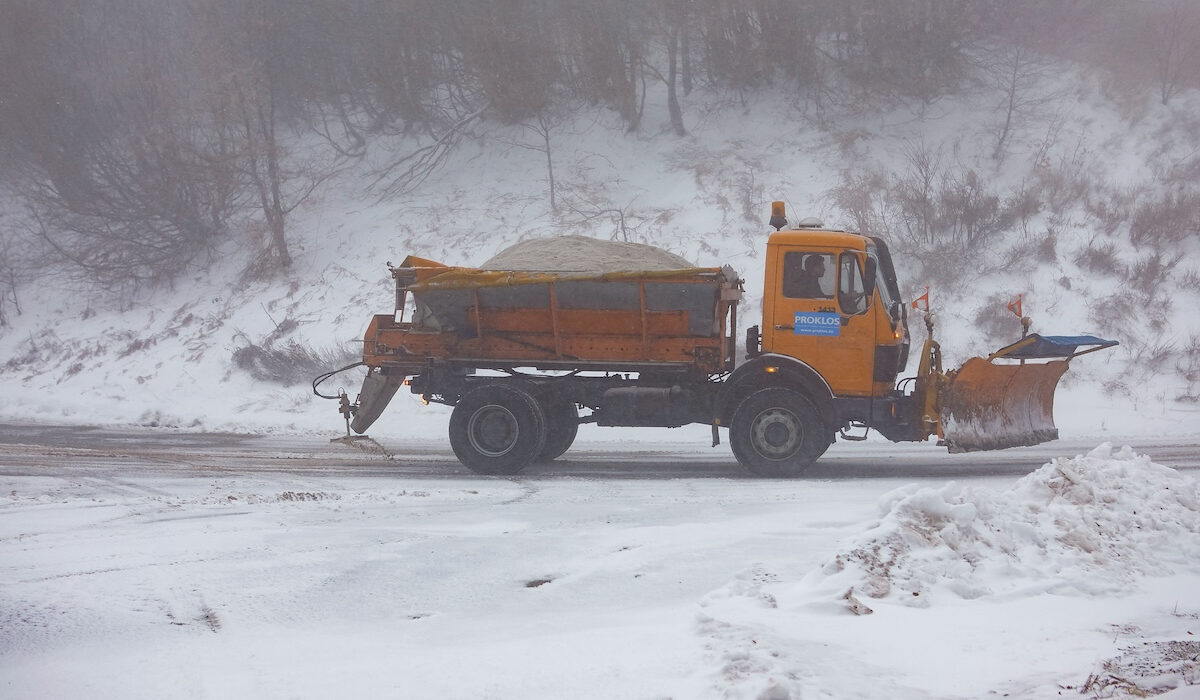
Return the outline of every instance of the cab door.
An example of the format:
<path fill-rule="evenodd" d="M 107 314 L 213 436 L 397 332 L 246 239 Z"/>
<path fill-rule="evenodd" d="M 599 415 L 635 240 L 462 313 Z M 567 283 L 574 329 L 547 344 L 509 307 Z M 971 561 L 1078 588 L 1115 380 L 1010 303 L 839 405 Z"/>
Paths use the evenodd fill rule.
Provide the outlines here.
<path fill-rule="evenodd" d="M 875 331 L 873 315 L 868 312 L 872 299 L 864 293 L 864 255 L 854 251 L 814 248 L 785 248 L 777 258 L 775 274 L 767 277 L 776 281 L 777 288 L 765 291 L 772 297 L 766 305 L 770 324 L 763 335 L 763 350 L 795 357 L 814 368 L 827 382 L 836 396 L 870 396 L 872 391 Z"/>

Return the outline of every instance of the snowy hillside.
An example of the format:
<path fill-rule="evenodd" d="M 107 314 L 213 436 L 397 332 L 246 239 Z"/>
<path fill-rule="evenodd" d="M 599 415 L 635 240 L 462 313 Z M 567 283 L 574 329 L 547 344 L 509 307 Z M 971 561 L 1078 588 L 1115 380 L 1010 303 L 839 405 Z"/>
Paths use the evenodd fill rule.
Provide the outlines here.
<path fill-rule="evenodd" d="M 1120 340 L 1119 348 L 1076 360 L 1061 386 L 1057 419 L 1065 435 L 1162 434 L 1199 431 L 1200 359 L 1200 270 L 1195 263 L 1199 236 L 1171 226 L 1172 204 L 1195 194 L 1189 176 L 1198 166 L 1200 94 L 1186 93 L 1165 107 L 1152 100 L 1115 103 L 1091 75 L 1064 62 L 1057 78 L 1039 88 L 1047 95 L 1041 109 L 1017 122 L 996 158 L 997 92 L 981 85 L 920 108 L 902 104 L 885 111 L 820 110 L 788 95 L 762 91 L 737 96 L 694 93 L 685 104 L 690 134 L 679 138 L 670 132 L 664 105 L 649 103 L 642 133 L 627 134 L 611 112 L 585 108 L 555 123 L 549 133 L 557 208 L 551 209 L 545 143 L 526 128 L 483 121 L 418 188 L 403 196 L 381 197 L 369 189 L 371 164 L 409 146 L 402 140 L 378 139 L 367 155 L 321 186 L 288 220 L 295 265 L 285 276 L 246 275 L 243 249 L 228 243 L 215 266 L 133 299 L 114 300 L 52 278 L 18 287 L 20 309 L 0 331 L 1 387 L 11 397 L 0 417 L 276 432 L 340 429 L 334 405 L 313 398 L 307 384 L 314 370 L 348 363 L 370 314 L 390 311 L 391 289 L 385 264 L 413 254 L 452 264 L 477 265 L 504 247 L 529 237 L 569 234 L 651 243 L 704 265 L 731 265 L 746 278 L 748 294 L 739 318 L 746 326 L 757 322 L 770 200 L 785 200 L 792 223 L 808 215 L 848 229 L 868 228 L 892 241 L 903 292 L 913 299 L 929 285 L 940 339 L 950 366 L 1019 337 L 1019 323 L 1003 307 L 1020 293 L 1036 332 L 1091 333 Z M 974 239 L 969 249 L 952 240 L 925 241 L 902 204 L 921 172 L 947 196 L 957 191 L 980 218 L 949 229 Z M 442 424 L 439 411 L 397 403 L 374 430 L 404 435 Z M 23 215 L 13 206 L 3 216 L 14 223 Z M 925 335 L 916 316 L 912 326 L 918 343 Z M 244 240 L 258 234 L 249 220 Z M 1146 217 L 1166 210 L 1164 223 Z"/>

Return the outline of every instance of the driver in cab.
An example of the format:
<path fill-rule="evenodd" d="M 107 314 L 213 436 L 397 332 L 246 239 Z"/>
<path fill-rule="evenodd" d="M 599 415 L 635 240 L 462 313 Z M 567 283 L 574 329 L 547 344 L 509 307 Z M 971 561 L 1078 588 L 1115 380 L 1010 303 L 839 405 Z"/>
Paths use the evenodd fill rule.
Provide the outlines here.
<path fill-rule="evenodd" d="M 823 290 L 820 283 L 826 272 L 825 256 L 821 254 L 810 254 L 803 261 L 803 273 L 795 277 L 790 289 L 785 292 L 787 296 L 795 298 L 810 298 L 829 299 L 833 297 Z"/>

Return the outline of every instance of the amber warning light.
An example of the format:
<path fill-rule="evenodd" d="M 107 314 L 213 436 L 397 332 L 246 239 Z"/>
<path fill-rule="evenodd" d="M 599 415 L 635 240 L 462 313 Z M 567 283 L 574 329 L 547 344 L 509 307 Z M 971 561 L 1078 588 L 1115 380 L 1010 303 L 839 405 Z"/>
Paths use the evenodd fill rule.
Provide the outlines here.
<path fill-rule="evenodd" d="M 780 201 L 772 201 L 771 216 L 769 225 L 773 226 L 776 230 L 780 230 L 787 222 L 784 202 Z"/>

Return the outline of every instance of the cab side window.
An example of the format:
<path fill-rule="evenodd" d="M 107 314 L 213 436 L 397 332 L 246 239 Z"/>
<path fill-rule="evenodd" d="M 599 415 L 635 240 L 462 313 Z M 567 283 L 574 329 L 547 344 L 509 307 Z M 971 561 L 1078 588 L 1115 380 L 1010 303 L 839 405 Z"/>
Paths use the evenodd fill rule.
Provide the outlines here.
<path fill-rule="evenodd" d="M 864 313 L 867 309 L 869 301 L 865 293 L 864 276 L 858 256 L 850 252 L 846 252 L 841 255 L 839 263 L 838 288 L 838 302 L 844 314 L 852 315 Z"/>
<path fill-rule="evenodd" d="M 782 293 L 784 297 L 810 299 L 833 299 L 833 294 L 835 269 L 833 255 L 825 253 L 814 253 L 795 251 L 784 253 L 784 266 L 782 278 Z"/>

